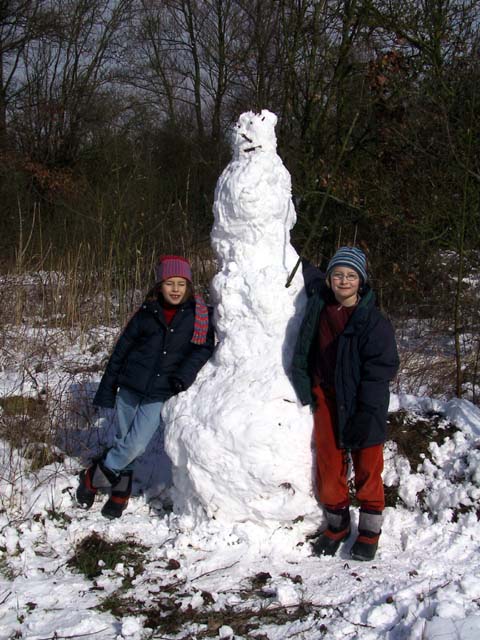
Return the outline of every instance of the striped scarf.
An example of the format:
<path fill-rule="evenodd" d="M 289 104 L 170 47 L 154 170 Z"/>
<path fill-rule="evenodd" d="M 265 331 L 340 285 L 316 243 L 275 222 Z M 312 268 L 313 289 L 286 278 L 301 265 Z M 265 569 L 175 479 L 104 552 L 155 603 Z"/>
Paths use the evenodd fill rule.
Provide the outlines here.
<path fill-rule="evenodd" d="M 195 313 L 194 330 L 191 342 L 198 345 L 205 344 L 206 341 L 209 323 L 208 310 L 203 298 L 199 295 L 195 295 Z"/>

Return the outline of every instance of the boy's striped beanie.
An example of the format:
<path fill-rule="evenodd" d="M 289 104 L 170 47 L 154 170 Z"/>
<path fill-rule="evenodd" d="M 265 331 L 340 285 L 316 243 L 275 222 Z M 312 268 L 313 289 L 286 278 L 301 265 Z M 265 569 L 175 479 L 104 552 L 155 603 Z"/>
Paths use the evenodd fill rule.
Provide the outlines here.
<path fill-rule="evenodd" d="M 360 248 L 345 246 L 340 248 L 339 248 L 328 264 L 326 273 L 327 277 L 335 267 L 340 266 L 350 267 L 356 271 L 362 279 L 365 284 L 368 278 L 367 271 L 367 263 L 365 254 Z"/>

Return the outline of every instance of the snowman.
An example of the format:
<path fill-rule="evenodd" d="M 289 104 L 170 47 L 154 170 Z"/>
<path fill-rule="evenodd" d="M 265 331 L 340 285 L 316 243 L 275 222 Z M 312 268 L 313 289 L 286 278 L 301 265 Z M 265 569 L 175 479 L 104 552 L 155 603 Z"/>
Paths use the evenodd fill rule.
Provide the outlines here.
<path fill-rule="evenodd" d="M 297 219 L 291 196 L 291 178 L 276 151 L 275 125 L 278 118 L 265 109 L 260 114 L 250 112 L 242 114 L 233 129 L 232 141 L 233 157 L 217 182 L 214 206 L 214 223 L 210 239 L 218 260 L 219 270 L 212 282 L 211 291 L 218 342 L 213 356 L 200 372 L 193 386 L 166 403 L 163 414 L 165 425 L 165 449 L 173 463 L 173 483 L 171 494 L 175 511 L 199 518 L 214 518 L 229 524 L 251 522 L 271 528 L 306 519 L 319 512 L 312 488 L 312 416 L 309 409 L 299 404 L 289 378 L 289 367 L 306 300 L 301 273 L 297 273 L 288 288 L 286 282 L 299 257 L 290 243 L 290 231 Z"/>

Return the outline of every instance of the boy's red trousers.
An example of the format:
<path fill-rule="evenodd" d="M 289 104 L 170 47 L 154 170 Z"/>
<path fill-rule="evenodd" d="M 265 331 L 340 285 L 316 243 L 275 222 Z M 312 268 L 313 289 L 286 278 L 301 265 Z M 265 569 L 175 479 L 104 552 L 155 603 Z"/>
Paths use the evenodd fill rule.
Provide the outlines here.
<path fill-rule="evenodd" d="M 334 392 L 327 392 L 319 386 L 314 386 L 313 391 L 317 406 L 314 416 L 314 437 L 316 452 L 316 482 L 319 499 L 323 506 L 333 510 L 340 509 L 349 505 L 349 493 L 347 481 L 348 462 L 346 449 L 338 449 L 335 436 L 337 415 L 336 402 Z M 383 482 L 381 475 L 383 468 L 383 444 L 362 449 L 351 451 L 353 465 L 356 496 L 363 510 L 371 510 L 377 512 L 382 512 L 385 506 Z"/>

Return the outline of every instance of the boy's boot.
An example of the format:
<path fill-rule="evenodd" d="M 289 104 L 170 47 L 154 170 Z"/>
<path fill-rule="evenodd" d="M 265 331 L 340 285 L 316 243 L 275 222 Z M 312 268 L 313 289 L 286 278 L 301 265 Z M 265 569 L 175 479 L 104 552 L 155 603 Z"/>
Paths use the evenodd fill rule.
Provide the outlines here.
<path fill-rule="evenodd" d="M 350 514 L 348 506 L 343 508 L 334 510 L 327 508 L 325 510 L 327 521 L 327 527 L 312 544 L 313 554 L 320 556 L 334 556 L 340 545 L 350 534 Z"/>
<path fill-rule="evenodd" d="M 374 559 L 378 547 L 378 543 L 381 532 L 381 528 L 383 519 L 382 512 L 370 510 L 365 510 L 361 509 L 359 518 L 358 533 L 357 539 L 352 547 L 350 554 L 353 559 L 363 561 L 370 561 Z"/>
<path fill-rule="evenodd" d="M 112 486 L 111 495 L 103 507 L 101 512 L 103 516 L 110 519 L 119 518 L 127 506 L 132 490 L 133 471 L 122 471 L 116 484 Z"/>
<path fill-rule="evenodd" d="M 81 508 L 88 509 L 93 505 L 95 498 L 98 489 L 108 489 L 118 481 L 118 474 L 103 465 L 104 455 L 93 460 L 90 467 L 80 472 L 80 479 L 76 494 L 77 503 Z"/>

